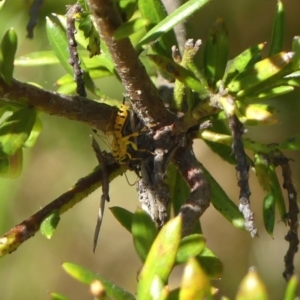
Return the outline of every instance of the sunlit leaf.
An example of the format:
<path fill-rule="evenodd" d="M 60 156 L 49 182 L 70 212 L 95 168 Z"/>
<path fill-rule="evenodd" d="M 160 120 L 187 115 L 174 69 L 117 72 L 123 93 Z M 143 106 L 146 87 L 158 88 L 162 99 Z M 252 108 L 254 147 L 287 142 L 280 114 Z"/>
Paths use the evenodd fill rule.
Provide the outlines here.
<path fill-rule="evenodd" d="M 236 300 L 269 300 L 265 286 L 263 282 L 257 272 L 254 268 L 251 268 L 248 273 L 244 278 L 241 283 L 238 291 L 236 296 Z"/>
<path fill-rule="evenodd" d="M 161 35 L 167 32 L 179 23 L 184 21 L 187 18 L 194 13 L 208 2 L 210 0 L 191 0 L 186 2 L 186 3 L 182 5 L 170 14 L 162 21 L 154 27 L 149 31 L 148 32 L 139 43 L 137 47 L 138 48 L 139 48 L 143 45 L 153 42 L 158 39 Z"/>
<path fill-rule="evenodd" d="M 298 298 L 296 298 L 298 285 L 299 283 L 299 279 L 297 275 L 293 275 L 288 281 L 284 297 L 284 300 L 294 300 Z"/>
<path fill-rule="evenodd" d="M 179 300 L 206 299 L 212 299 L 211 294 L 210 280 L 209 279 L 195 258 L 190 258 L 185 266 L 181 283 L 181 288 L 179 294 Z"/>
<path fill-rule="evenodd" d="M 65 32 L 60 25 L 60 23 L 56 15 L 51 16 L 55 20 L 53 21 L 48 17 L 46 17 L 46 29 L 49 42 L 54 52 L 61 64 L 67 72 L 73 76 L 73 71 L 71 66 L 68 61 L 69 59 L 68 44 L 66 34 Z"/>
<path fill-rule="evenodd" d="M 154 242 L 150 250 L 139 277 L 139 281 L 137 295 L 137 299 L 150 300 L 151 298 L 150 294 L 151 286 L 153 280 L 155 276 L 159 276 L 163 283 L 166 283 L 172 269 L 174 265 L 176 258 L 176 254 L 180 243 L 181 237 L 181 232 L 182 222 L 181 217 L 176 217 L 170 221 L 162 228 Z"/>

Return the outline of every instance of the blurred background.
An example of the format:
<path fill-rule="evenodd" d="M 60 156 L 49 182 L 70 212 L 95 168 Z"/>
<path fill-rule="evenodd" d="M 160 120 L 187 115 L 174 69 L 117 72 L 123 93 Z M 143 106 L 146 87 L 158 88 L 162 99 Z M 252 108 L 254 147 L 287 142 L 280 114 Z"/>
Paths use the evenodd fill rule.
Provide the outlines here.
<path fill-rule="evenodd" d="M 48 240 L 39 233 L 24 244 L 15 252 L 0 259 L 0 273 L 1 299 L 49 299 L 49 293 L 55 291 L 66 295 L 71 299 L 92 299 L 87 287 L 69 277 L 61 268 L 61 263 L 67 261 L 76 263 L 95 271 L 134 293 L 141 264 L 134 250 L 131 237 L 113 217 L 108 208 L 112 206 L 121 206 L 131 211 L 135 210 L 138 206 L 135 187 L 129 186 L 124 175 L 111 184 L 111 201 L 107 206 L 96 252 L 92 253 L 92 242 L 101 191 L 97 191 L 63 215 L 57 230 L 52 239 Z M 20 177 L 14 180 L 0 179 L 0 229 L 1 235 L 30 216 L 73 186 L 77 180 L 91 172 L 97 163 L 91 147 L 90 128 L 86 125 L 47 115 L 41 115 L 44 128 L 34 148 L 24 151 L 25 159 L 23 171 Z M 288 246 L 284 238 L 287 229 L 278 217 L 273 239 L 267 235 L 263 227 L 261 210 L 263 195 L 252 172 L 251 175 L 252 206 L 259 231 L 259 236 L 251 240 L 250 235 L 233 228 L 211 205 L 202 218 L 202 227 L 209 246 L 224 263 L 224 272 L 221 280 L 214 282 L 223 295 L 233 298 L 241 280 L 251 266 L 256 266 L 267 287 L 271 299 L 282 299 L 286 283 L 281 275 L 284 269 L 283 258 Z M 223 17 L 228 28 L 230 39 L 230 59 L 251 45 L 269 40 L 277 1 L 273 0 L 230 0 L 224 1 L 212 0 L 186 23 L 190 38 L 205 40 L 211 25 L 219 17 Z M 28 19 L 28 11 L 31 1 L 7 1 L 0 14 L 1 25 L 0 38 L 10 26 L 16 29 L 19 39 L 18 56 L 34 51 L 50 49 L 45 32 L 45 17 L 52 12 L 65 14 L 65 5 L 72 1 L 45 1 L 41 9 L 39 22 L 33 40 L 27 39 L 25 30 Z M 268 101 L 277 108 L 279 124 L 269 127 L 249 127 L 247 136 L 264 143 L 278 142 L 299 133 L 300 90 L 287 95 Z M 235 168 L 214 155 L 201 141 L 195 143 L 196 154 L 235 202 L 238 198 Z M 35 81 L 48 89 L 55 90 L 54 81 L 65 73 L 60 65 L 26 68 L 18 67 L 15 71 L 15 78 L 26 82 Z M 286 30 L 284 50 L 290 49 L 293 36 L 300 34 L 300 2 L 295 0 L 284 1 L 286 12 Z M 122 86 L 107 79 L 98 81 L 100 88 L 111 97 L 122 99 Z M 300 154 L 288 152 L 287 156 L 293 159 L 292 166 L 294 181 L 297 187 L 300 176 Z M 177 267 L 169 284 L 173 287 L 179 282 L 181 269 Z M 300 253 L 295 259 L 296 273 L 300 272 Z M 136 179 L 134 174 L 127 174 L 131 183 Z"/>

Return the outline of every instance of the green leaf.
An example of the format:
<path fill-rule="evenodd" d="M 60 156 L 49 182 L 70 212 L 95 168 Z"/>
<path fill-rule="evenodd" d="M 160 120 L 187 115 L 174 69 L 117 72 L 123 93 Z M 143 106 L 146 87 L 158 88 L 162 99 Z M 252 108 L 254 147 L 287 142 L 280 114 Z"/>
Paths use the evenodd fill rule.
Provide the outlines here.
<path fill-rule="evenodd" d="M 163 300 L 167 299 L 168 293 L 168 287 L 166 286 L 164 286 L 164 284 L 160 278 L 158 277 L 160 276 L 154 276 L 154 278 L 151 285 L 150 294 L 152 300 Z"/>
<path fill-rule="evenodd" d="M 263 201 L 263 217 L 265 228 L 268 233 L 271 237 L 273 237 L 273 233 L 275 222 L 275 200 L 274 196 L 272 192 L 270 192 L 266 194 Z"/>
<path fill-rule="evenodd" d="M 294 300 L 296 299 L 298 283 L 299 283 L 299 278 L 295 275 L 293 275 L 289 280 L 287 284 L 286 291 L 285 290 L 284 300 Z"/>
<path fill-rule="evenodd" d="M 258 62 L 254 65 L 249 67 L 245 70 L 239 74 L 228 84 L 227 88 L 230 93 L 236 93 L 238 97 L 243 97 L 248 96 L 249 98 L 251 94 L 257 94 L 257 92 L 262 92 L 265 90 L 269 89 L 269 84 L 293 72 L 292 57 L 293 59 L 294 53 L 292 52 L 285 52 L 283 51 L 271 57 L 265 59 Z"/>
<path fill-rule="evenodd" d="M 251 268 L 248 273 L 242 281 L 240 285 L 239 289 L 237 293 L 236 300 L 269 300 L 266 289 L 263 282 L 254 268 Z"/>
<path fill-rule="evenodd" d="M 149 251 L 156 237 L 158 232 L 156 226 L 151 218 L 148 213 L 141 209 L 137 209 L 137 210 L 133 216 L 131 230 L 133 238 L 134 245 L 137 252 L 143 263 L 145 261 Z"/>
<path fill-rule="evenodd" d="M 281 86 L 276 86 L 272 88 L 262 91 L 264 92 L 259 92 L 256 94 L 252 94 L 250 98 L 251 100 L 260 99 L 258 100 L 263 100 L 276 97 L 293 91 L 294 89 L 294 87 L 289 85 L 279 85 Z M 288 79 L 287 84 L 294 84 L 294 83 L 298 84 L 296 80 L 289 80 Z M 275 82 L 274 86 L 276 84 Z"/>
<path fill-rule="evenodd" d="M 137 293 L 137 299 L 149 300 L 152 299 L 150 295 L 151 286 L 154 278 L 157 276 L 161 279 L 164 284 L 166 284 L 171 271 L 174 265 L 176 258 L 176 254 L 181 240 L 182 220 L 180 216 L 178 216 L 170 221 L 162 228 L 154 242 L 150 250 L 139 277 L 139 281 Z"/>
<path fill-rule="evenodd" d="M 57 293 L 51 293 L 50 295 L 52 300 L 68 300 L 70 299 L 65 296 L 61 294 Z"/>
<path fill-rule="evenodd" d="M 17 57 L 14 62 L 16 66 L 25 66 L 23 67 L 32 66 L 51 65 L 60 63 L 57 57 L 52 50 L 44 50 L 46 51 L 41 51 L 33 52 Z"/>
<path fill-rule="evenodd" d="M 292 49 L 295 53 L 294 57 L 292 59 L 293 66 L 295 70 L 299 70 L 300 68 L 300 36 L 295 36 L 293 39 L 292 45 Z"/>
<path fill-rule="evenodd" d="M 178 8 L 170 14 L 162 21 L 150 30 L 143 38 L 138 44 L 136 48 L 140 49 L 143 45 L 151 43 L 155 41 L 162 35 L 170 30 L 174 27 L 179 23 L 184 21 L 187 18 L 194 13 L 208 2 L 210 0 L 190 0 L 185 3 Z"/>
<path fill-rule="evenodd" d="M 269 125 L 273 125 L 277 123 L 278 123 L 278 121 L 274 115 L 275 111 L 275 109 L 271 106 L 266 104 L 258 103 L 250 103 L 250 104 L 240 101 L 236 101 L 235 112 L 240 122 L 248 126 Z"/>
<path fill-rule="evenodd" d="M 17 58 L 14 63 L 17 66 L 28 67 L 35 66 L 48 65 L 59 64 L 60 62 L 54 52 L 49 50 L 50 51 L 46 51 L 32 52 L 21 56 Z M 88 70 L 97 68 L 97 70 L 91 70 L 94 71 L 105 71 L 111 74 L 113 73 L 109 70 L 114 70 L 114 66 L 111 66 L 112 62 L 108 60 L 104 54 L 90 58 L 85 50 L 78 50 L 82 62 Z M 71 78 L 74 78 L 68 73 Z"/>
<path fill-rule="evenodd" d="M 75 93 L 76 89 L 76 83 L 74 82 L 72 83 L 70 83 L 62 85 L 57 89 L 57 92 L 61 94 L 71 94 Z"/>
<path fill-rule="evenodd" d="M 5 178 L 16 178 L 21 174 L 23 162 L 23 153 L 22 149 L 20 149 L 13 155 L 8 157 L 0 158 L 0 177 Z"/>
<path fill-rule="evenodd" d="M 274 23 L 273 22 L 272 34 L 270 44 L 269 56 L 272 56 L 281 51 L 283 51 L 282 50 L 284 35 L 285 16 L 283 4 L 280 0 L 278 1 L 277 2 L 277 8 Z"/>
<path fill-rule="evenodd" d="M 226 84 L 231 80 L 238 74 L 245 70 L 247 67 L 256 63 L 261 56 L 261 52 L 266 44 L 267 43 L 261 43 L 259 44 L 251 47 L 245 50 L 228 62 L 226 67 L 223 79 L 224 84 Z"/>
<path fill-rule="evenodd" d="M 275 200 L 276 206 L 278 210 L 281 220 L 285 222 L 287 213 L 286 206 L 285 202 L 280 183 L 279 182 L 276 172 L 275 167 L 273 164 L 270 164 L 268 172 L 269 172 L 269 176 L 271 187 L 271 191 Z"/>
<path fill-rule="evenodd" d="M 207 139 L 203 139 L 207 146 L 214 152 L 222 158 L 222 159 L 231 164 L 236 164 L 236 160 L 234 156 L 232 154 L 232 149 L 231 145 L 226 145 L 212 141 L 214 140 L 211 141 L 206 138 Z M 222 118 L 223 113 L 219 113 L 218 115 L 211 116 L 210 119 L 212 121 L 212 125 L 210 128 L 211 131 L 218 133 L 230 135 L 230 132 L 227 126 Z"/>
<path fill-rule="evenodd" d="M 220 17 L 213 25 L 210 31 L 209 36 L 204 46 L 203 59 L 203 64 L 204 74 L 210 87 L 215 88 L 216 83 L 223 77 L 228 58 L 229 48 L 228 32 L 223 21 Z"/>
<path fill-rule="evenodd" d="M 54 211 L 46 218 L 45 218 L 41 224 L 40 230 L 43 235 L 48 239 L 51 239 L 55 231 L 60 220 L 60 216 L 58 212 L 59 211 Z"/>
<path fill-rule="evenodd" d="M 148 57 L 162 70 L 173 77 L 182 82 L 188 87 L 198 93 L 199 93 L 200 97 L 203 98 L 208 97 L 209 93 L 205 86 L 200 82 L 190 70 L 186 69 L 172 60 L 164 56 L 160 55 L 150 55 L 150 54 L 146 57 Z"/>
<path fill-rule="evenodd" d="M 235 227 L 239 229 L 245 230 L 245 222 L 242 213 L 241 213 L 236 205 L 228 196 L 218 183 L 210 174 L 205 168 L 202 164 L 201 168 L 204 172 L 206 177 L 210 184 L 211 188 L 211 202 L 216 209 Z"/>
<path fill-rule="evenodd" d="M 148 31 L 152 28 L 157 25 L 165 19 L 168 15 L 163 4 L 161 0 L 139 0 L 139 10 L 143 18 L 148 20 L 150 26 L 146 26 L 146 30 Z M 151 45 L 152 49 L 157 53 L 170 57 L 172 52 L 170 50 L 173 45 L 177 45 L 177 41 L 175 35 L 173 31 L 167 32 L 159 38 L 158 42 Z"/>
<path fill-rule="evenodd" d="M 124 228 L 128 230 L 131 234 L 132 222 L 134 214 L 131 212 L 121 207 L 112 207 L 108 209 L 110 209 L 114 216 Z"/>
<path fill-rule="evenodd" d="M 33 109 L 25 108 L 15 112 L 10 116 L 6 118 L 0 126 L 0 159 L 5 157 L 14 155 L 24 144 L 29 137 L 33 127 L 36 120 L 36 113 Z"/>
<path fill-rule="evenodd" d="M 73 70 L 71 66 L 68 61 L 69 58 L 68 45 L 66 34 L 62 27 L 61 28 L 60 22 L 57 16 L 57 15 L 52 14 L 53 21 L 48 17 L 46 17 L 46 29 L 49 42 L 54 52 L 61 64 L 67 72 L 73 76 Z"/>
<path fill-rule="evenodd" d="M 116 300 L 135 300 L 136 298 L 131 294 L 127 291 L 108 280 L 101 276 L 85 268 L 73 263 L 67 262 L 66 262 L 62 264 L 63 269 L 71 276 L 77 280 L 85 284 L 90 285 L 94 280 L 98 280 L 101 281 L 102 285 L 103 285 L 108 296 Z"/>
<path fill-rule="evenodd" d="M 279 144 L 278 148 L 282 150 L 300 150 L 300 134 L 299 134 L 292 138 L 290 138 L 284 141 Z"/>
<path fill-rule="evenodd" d="M 18 42 L 17 35 L 14 29 L 10 28 L 5 34 L 2 39 L 1 44 L 1 61 L 0 72 L 4 80 L 7 84 L 10 84 L 13 77 L 14 64 L 14 60 Z"/>
<path fill-rule="evenodd" d="M 186 263 L 189 258 L 197 256 L 204 248 L 205 246 L 205 241 L 206 243 L 204 236 L 200 234 L 191 234 L 191 235 L 184 237 L 181 241 L 178 250 L 176 258 L 176 264 L 179 264 Z"/>
<path fill-rule="evenodd" d="M 128 37 L 134 33 L 145 28 L 149 23 L 148 19 L 142 18 L 138 18 L 124 23 L 114 31 L 114 37 L 116 40 L 120 40 L 124 38 Z"/>
<path fill-rule="evenodd" d="M 137 4 L 138 0 L 113 0 L 118 9 L 123 21 L 124 22 L 128 21 L 133 15 L 137 8 Z"/>
<path fill-rule="evenodd" d="M 5 0 L 1 0 L 0 3 L 0 11 L 5 3 Z"/>
<path fill-rule="evenodd" d="M 172 206 L 174 214 L 174 215 L 178 215 L 179 212 L 181 207 L 185 202 L 190 192 L 190 190 L 186 182 L 182 177 L 178 170 L 173 163 L 168 164 L 167 172 L 166 181 L 169 186 L 170 194 L 172 201 Z"/>
<path fill-rule="evenodd" d="M 23 147 L 28 148 L 33 147 L 35 144 L 42 130 L 43 126 L 43 124 L 40 118 L 38 117 L 36 117 L 36 120 L 34 124 L 30 134 L 28 138 L 24 144 Z"/>
<path fill-rule="evenodd" d="M 222 263 L 209 248 L 205 247 L 200 254 L 196 257 L 202 268 L 209 277 L 213 279 L 218 279 L 221 277 L 223 269 L 223 265 Z"/>
<path fill-rule="evenodd" d="M 185 267 L 181 283 L 181 288 L 179 294 L 179 300 L 206 299 L 212 299 L 210 281 L 206 274 L 204 272 L 195 258 L 190 258 Z"/>

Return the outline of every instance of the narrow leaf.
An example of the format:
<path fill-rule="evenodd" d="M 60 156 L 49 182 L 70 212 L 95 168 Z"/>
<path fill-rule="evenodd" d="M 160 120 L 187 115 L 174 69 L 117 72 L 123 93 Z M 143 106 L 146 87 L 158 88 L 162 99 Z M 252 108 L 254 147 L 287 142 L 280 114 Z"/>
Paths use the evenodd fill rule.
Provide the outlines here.
<path fill-rule="evenodd" d="M 280 0 L 278 0 L 277 3 L 277 8 L 273 25 L 271 40 L 270 45 L 269 56 L 271 56 L 282 51 L 283 42 L 284 34 L 285 16 L 283 4 Z"/>
<path fill-rule="evenodd" d="M 142 45 L 143 45 L 156 41 L 161 35 L 167 32 L 179 23 L 184 21 L 187 18 L 194 13 L 208 2 L 210 0 L 191 0 L 186 2 L 186 3 L 182 5 L 173 12 L 170 14 L 162 21 L 154 27 L 149 31 L 148 32 L 139 43 L 137 47 L 138 50 Z"/>
<path fill-rule="evenodd" d="M 218 183 L 210 174 L 204 167 L 202 164 L 201 167 L 204 172 L 206 177 L 210 184 L 212 193 L 211 197 L 211 201 L 213 205 L 230 223 L 234 226 L 239 229 L 245 230 L 245 222 L 243 217 L 241 213 L 236 205 L 228 196 L 222 188 Z"/>
<path fill-rule="evenodd" d="M 182 279 L 180 292 L 179 293 L 179 300 L 206 299 L 212 299 L 210 283 L 209 279 L 198 263 L 196 259 L 190 258 L 186 266 L 185 267 Z"/>
<path fill-rule="evenodd" d="M 164 20 L 168 15 L 163 3 L 161 0 L 139 0 L 138 2 L 139 6 L 139 10 L 143 18 L 148 19 L 149 25 L 145 27 L 147 32 Z M 173 45 L 177 45 L 177 41 L 174 32 L 170 30 L 163 35 L 162 34 L 157 42 L 152 44 L 151 46 L 154 52 L 170 57 L 172 52 L 170 50 Z"/>
<path fill-rule="evenodd" d="M 292 138 L 290 138 L 280 143 L 278 147 L 282 150 L 300 150 L 300 134 L 299 134 Z"/>
<path fill-rule="evenodd" d="M 182 222 L 181 217 L 176 217 L 170 221 L 162 228 L 154 242 L 150 250 L 142 270 L 140 274 L 140 277 L 137 294 L 137 299 L 149 300 L 151 299 L 150 292 L 152 283 L 155 276 L 158 276 L 165 285 L 172 269 L 174 265 L 176 258 L 176 254 L 180 243 Z"/>
<path fill-rule="evenodd" d="M 149 58 L 162 70 L 167 73 L 181 82 L 182 82 L 191 89 L 199 93 L 200 97 L 203 98 L 207 97 L 209 93 L 205 86 L 200 82 L 190 70 L 186 69 L 173 61 L 173 60 L 170 59 L 161 55 L 148 55 Z"/>
<path fill-rule="evenodd" d="M 135 300 L 135 297 L 131 294 L 122 288 L 113 283 L 101 276 L 85 268 L 73 263 L 66 262 L 62 264 L 63 269 L 71 276 L 77 280 L 85 284 L 89 285 L 95 280 L 100 280 L 103 285 L 105 289 L 108 296 L 116 300 Z"/>
<path fill-rule="evenodd" d="M 275 199 L 273 194 L 271 191 L 265 195 L 263 202 L 263 216 L 265 228 L 268 233 L 272 237 L 273 237 L 273 233 L 275 222 Z"/>
<path fill-rule="evenodd" d="M 270 80 L 280 79 L 289 74 L 293 72 L 292 59 L 295 53 L 291 52 L 285 52 L 283 51 L 271 57 L 265 59 L 258 62 L 254 65 L 249 67 L 245 70 L 236 76 L 228 85 L 228 90 L 233 93 L 237 93 L 237 96 L 242 97 L 259 92 L 263 92 L 265 86 L 268 90 Z"/>
<path fill-rule="evenodd" d="M 60 216 L 58 212 L 59 211 L 53 211 L 42 223 L 40 229 L 41 233 L 48 239 L 51 239 L 55 231 L 60 220 Z"/>
<path fill-rule="evenodd" d="M 287 284 L 286 291 L 285 290 L 284 300 L 294 300 L 296 299 L 298 283 L 299 283 L 299 279 L 298 276 L 294 275 L 289 279 L 289 280 Z"/>
<path fill-rule="evenodd" d="M 34 125 L 36 118 L 36 112 L 32 109 L 25 108 L 15 112 L 10 116 L 4 120 L 0 127 L 0 158 L 3 158 L 7 156 L 11 156 L 15 154 L 24 144 L 30 135 L 32 129 Z"/>
<path fill-rule="evenodd" d="M 276 206 L 278 210 L 281 220 L 285 222 L 286 220 L 287 211 L 286 209 L 286 205 L 282 191 L 281 186 L 278 179 L 276 172 L 275 167 L 272 163 L 269 167 L 269 176 L 271 187 L 272 188 L 271 191 L 275 200 Z"/>
<path fill-rule="evenodd" d="M 242 281 L 239 288 L 236 298 L 236 300 L 269 300 L 266 289 L 263 282 L 254 268 L 251 268 L 248 273 Z"/>
<path fill-rule="evenodd" d="M 133 216 L 131 230 L 133 238 L 134 245 L 137 252 L 143 263 L 145 261 L 149 251 L 157 235 L 157 229 L 153 221 L 147 212 L 141 209 L 137 209 L 137 210 Z"/>
<path fill-rule="evenodd" d="M 149 23 L 150 22 L 146 19 L 142 18 L 140 18 L 124 23 L 114 31 L 114 37 L 117 41 L 118 40 L 128 37 L 134 33 L 135 33 L 140 30 L 145 28 Z"/>
<path fill-rule="evenodd" d="M 218 279 L 221 277 L 223 269 L 223 265 L 222 263 L 209 248 L 205 247 L 200 254 L 196 257 L 202 268 L 208 276 L 212 279 Z"/>
<path fill-rule="evenodd" d="M 59 62 L 58 58 L 55 55 L 53 51 L 49 50 L 34 52 L 33 52 L 17 57 L 14 62 L 16 66 L 25 66 L 23 67 L 30 66 L 34 66 L 49 65 L 58 64 Z"/>
<path fill-rule="evenodd" d="M 190 192 L 190 190 L 186 182 L 182 177 L 178 170 L 174 165 L 174 164 L 170 163 L 167 169 L 167 174 L 166 179 L 167 183 L 169 186 L 170 194 L 172 201 L 172 206 L 174 214 L 174 215 L 178 215 L 179 212 L 181 207 L 186 200 Z"/>
<path fill-rule="evenodd" d="M 38 117 L 36 117 L 36 119 L 30 134 L 28 138 L 24 144 L 23 147 L 28 148 L 33 147 L 35 144 L 42 130 L 43 126 L 43 124 L 40 118 Z"/>
<path fill-rule="evenodd" d="M 200 234 L 191 234 L 191 235 L 184 237 L 181 241 L 178 250 L 176 258 L 176 264 L 179 264 L 186 263 L 189 258 L 197 256 L 204 248 L 205 246 L 205 238 Z"/>
<path fill-rule="evenodd" d="M 2 39 L 1 44 L 1 61 L 0 72 L 4 80 L 7 84 L 10 84 L 13 77 L 14 64 L 14 60 L 18 42 L 17 35 L 14 29 L 10 28 L 5 34 Z"/>
<path fill-rule="evenodd" d="M 50 296 L 52 300 L 68 300 L 70 299 L 65 296 L 61 294 L 57 293 L 51 293 Z"/>
<path fill-rule="evenodd" d="M 257 63 L 256 58 L 261 55 L 262 50 L 266 44 L 267 43 L 261 43 L 259 44 L 251 47 L 245 50 L 234 58 L 232 60 L 228 61 L 223 79 L 223 81 L 225 84 L 228 82 L 238 74 L 245 70 L 247 66 L 251 65 L 252 62 Z"/>
<path fill-rule="evenodd" d="M 54 20 L 53 22 L 50 18 L 46 17 L 46 29 L 49 42 L 53 50 L 61 64 L 67 72 L 73 76 L 73 71 L 71 66 L 68 62 L 69 57 L 68 48 L 67 38 L 65 32 L 60 25 L 59 19 L 58 19 L 56 15 L 53 14 L 52 16 Z"/>
<path fill-rule="evenodd" d="M 16 178 L 21 174 L 23 162 L 23 153 L 22 149 L 19 149 L 14 155 L 2 158 L 0 158 L 0 177 L 5 178 L 12 178 L 10 179 Z"/>
<path fill-rule="evenodd" d="M 131 212 L 121 207 L 112 207 L 108 209 L 110 209 L 114 216 L 124 228 L 128 230 L 131 234 L 132 222 L 134 214 Z"/>

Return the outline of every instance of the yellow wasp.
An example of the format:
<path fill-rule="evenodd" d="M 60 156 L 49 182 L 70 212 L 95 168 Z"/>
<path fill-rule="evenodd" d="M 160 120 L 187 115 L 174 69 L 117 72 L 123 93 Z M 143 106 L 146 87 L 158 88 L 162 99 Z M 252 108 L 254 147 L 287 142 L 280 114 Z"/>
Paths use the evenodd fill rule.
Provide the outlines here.
<path fill-rule="evenodd" d="M 120 163 L 124 163 L 127 159 L 131 160 L 132 158 L 131 154 L 128 152 L 128 148 L 129 144 L 134 150 L 137 150 L 137 146 L 134 142 L 129 139 L 139 136 L 140 132 L 134 132 L 128 135 L 123 136 L 123 130 L 128 117 L 128 109 L 126 105 L 122 104 L 119 109 L 114 123 L 114 130 L 106 133 L 112 136 L 112 139 L 110 143 L 109 142 L 112 154 L 116 160 L 116 161 Z"/>

